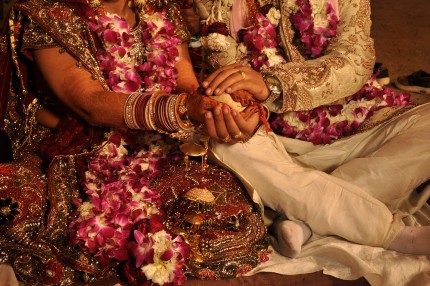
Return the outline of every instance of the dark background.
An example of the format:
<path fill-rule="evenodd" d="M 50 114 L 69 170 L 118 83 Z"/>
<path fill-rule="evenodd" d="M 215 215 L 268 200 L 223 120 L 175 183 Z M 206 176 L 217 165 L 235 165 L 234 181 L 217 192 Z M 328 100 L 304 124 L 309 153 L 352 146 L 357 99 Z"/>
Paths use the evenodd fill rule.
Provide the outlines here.
<path fill-rule="evenodd" d="M 421 69 L 430 72 L 430 1 L 426 0 L 371 0 L 373 26 L 372 27 L 372 34 L 375 41 L 375 45 L 377 60 L 381 62 L 389 69 L 390 76 L 393 80 L 396 76 L 406 75 Z"/>

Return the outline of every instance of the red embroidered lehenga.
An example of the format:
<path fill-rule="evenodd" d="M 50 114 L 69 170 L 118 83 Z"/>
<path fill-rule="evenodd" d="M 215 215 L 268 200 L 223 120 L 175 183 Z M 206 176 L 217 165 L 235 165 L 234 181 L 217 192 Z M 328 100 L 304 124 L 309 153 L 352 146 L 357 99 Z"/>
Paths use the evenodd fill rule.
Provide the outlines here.
<path fill-rule="evenodd" d="M 130 270 L 129 264 L 112 259 L 110 264 L 102 264 L 85 250 L 70 243 L 68 226 L 76 206 L 73 201 L 85 197 L 82 182 L 89 160 L 93 158 L 110 129 L 91 127 L 62 104 L 46 86 L 32 59 L 31 50 L 56 47 L 62 52 L 66 51 L 76 58 L 79 67 L 86 67 L 105 89 L 109 90 L 95 55 L 101 47 L 87 23 L 96 15 L 85 0 L 63 1 L 18 1 L 13 5 L 9 20 L 0 39 L 0 101 L 1 127 L 12 141 L 13 161 L 0 163 L 0 263 L 11 264 L 19 280 L 32 285 L 53 284 L 68 284 L 79 279 L 86 281 L 108 275 L 120 276 L 124 268 L 128 268 L 127 275 L 136 281 L 145 277 Z M 223 278 L 236 276 L 253 268 L 262 260 L 262 252 L 267 248 L 266 233 L 259 211 L 245 194 L 243 187 L 235 177 L 223 169 L 210 165 L 202 173 L 200 164 L 192 161 L 190 171 L 185 172 L 181 155 L 170 157 L 150 187 L 160 194 L 163 211 L 166 215 L 165 226 L 170 231 L 185 238 L 192 252 L 186 262 L 185 273 L 202 278 Z M 42 109 L 47 109 L 61 115 L 62 121 L 58 129 L 53 130 L 36 123 L 36 112 Z M 184 40 L 187 34 L 181 24 L 175 9 L 170 7 L 170 18 L 178 27 L 177 33 Z M 204 189 L 211 201 L 205 201 L 189 190 L 197 187 Z M 176 150 L 180 143 L 165 136 L 159 140 L 171 145 L 171 150 Z"/>

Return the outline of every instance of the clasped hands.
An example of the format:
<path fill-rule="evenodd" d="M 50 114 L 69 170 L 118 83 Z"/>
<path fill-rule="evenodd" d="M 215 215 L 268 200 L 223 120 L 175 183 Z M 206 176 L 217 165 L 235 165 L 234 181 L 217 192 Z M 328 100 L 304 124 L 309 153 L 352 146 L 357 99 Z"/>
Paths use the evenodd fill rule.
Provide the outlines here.
<path fill-rule="evenodd" d="M 222 142 L 232 144 L 245 141 L 253 135 L 260 121 L 260 116 L 258 108 L 251 103 L 255 101 L 262 101 L 267 98 L 269 91 L 260 73 L 253 70 L 240 64 L 232 64 L 219 69 L 207 77 L 203 83 L 198 93 L 190 95 L 188 102 L 188 113 L 191 118 L 204 124 L 207 132 L 210 137 L 218 142 Z M 240 102 L 246 108 L 240 112 L 232 108 L 226 104 L 213 99 L 207 96 L 215 96 L 223 94 L 224 92 L 229 93 L 234 101 Z"/>

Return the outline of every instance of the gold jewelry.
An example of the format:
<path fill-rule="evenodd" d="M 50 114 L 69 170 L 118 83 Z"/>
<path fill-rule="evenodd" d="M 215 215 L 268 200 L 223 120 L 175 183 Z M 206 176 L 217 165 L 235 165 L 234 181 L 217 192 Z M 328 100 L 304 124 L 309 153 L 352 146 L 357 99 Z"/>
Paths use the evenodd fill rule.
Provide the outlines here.
<path fill-rule="evenodd" d="M 226 143 L 230 142 L 232 139 L 230 135 L 225 136 L 227 137 L 221 139 L 221 141 L 225 142 Z"/>
<path fill-rule="evenodd" d="M 242 80 L 245 80 L 246 79 L 246 75 L 244 71 L 240 71 L 241 77 L 242 75 Z"/>
<path fill-rule="evenodd" d="M 90 6 L 97 16 L 100 16 L 105 14 L 105 12 L 103 4 L 101 0 L 88 0 L 88 2 Z"/>
<path fill-rule="evenodd" d="M 94 9 L 95 10 L 101 6 L 102 4 L 100 0 L 89 0 L 89 3 L 90 7 Z"/>
<path fill-rule="evenodd" d="M 234 139 L 238 139 L 242 137 L 242 133 L 240 130 L 239 133 L 234 135 L 233 136 Z"/>
<path fill-rule="evenodd" d="M 141 93 L 137 92 L 134 92 L 129 95 L 128 95 L 124 105 L 124 114 L 123 114 L 126 125 L 131 129 L 140 129 L 140 127 L 137 121 L 135 112 L 137 104 L 138 101 L 140 96 L 145 96 Z"/>
<path fill-rule="evenodd" d="M 247 136 L 241 140 L 240 143 L 244 143 L 248 142 L 251 138 L 253 136 Z"/>

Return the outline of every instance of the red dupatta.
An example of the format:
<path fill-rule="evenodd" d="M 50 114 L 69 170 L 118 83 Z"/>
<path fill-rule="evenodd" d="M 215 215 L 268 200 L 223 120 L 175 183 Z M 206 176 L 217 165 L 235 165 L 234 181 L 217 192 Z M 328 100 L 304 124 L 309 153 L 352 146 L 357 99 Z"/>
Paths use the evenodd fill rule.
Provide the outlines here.
<path fill-rule="evenodd" d="M 8 103 L 10 100 L 11 84 L 17 74 L 17 66 L 22 77 L 22 88 L 27 91 L 22 98 L 24 106 L 29 105 L 36 96 L 32 92 L 32 88 L 28 85 L 27 78 L 32 69 L 27 58 L 20 52 L 19 42 L 22 36 L 22 31 L 25 21 L 20 22 L 13 22 L 14 40 L 18 42 L 15 48 L 17 55 L 15 63 L 12 57 L 13 54 L 9 32 L 11 30 L 9 21 L 6 22 L 2 30 L 1 37 L 4 43 L 0 43 L 0 129 L 4 128 L 4 120 L 6 116 Z M 57 155 L 66 155 L 79 153 L 84 149 L 99 141 L 102 136 L 103 130 L 89 126 L 86 122 L 71 113 L 68 121 L 66 121 L 52 137 L 46 138 L 40 146 L 41 152 L 45 160 L 49 162 Z M 95 15 L 94 10 L 90 7 L 87 0 L 60 0 L 56 2 L 63 2 L 76 12 L 84 21 L 88 22 L 93 20 Z M 37 22 L 37 17 L 32 16 L 33 10 L 24 12 L 37 24 L 44 24 Z M 100 49 L 101 45 L 97 36 L 92 34 L 93 41 L 96 45 L 96 49 Z M 11 9 L 16 8 L 27 1 L 19 0 L 12 5 Z"/>

